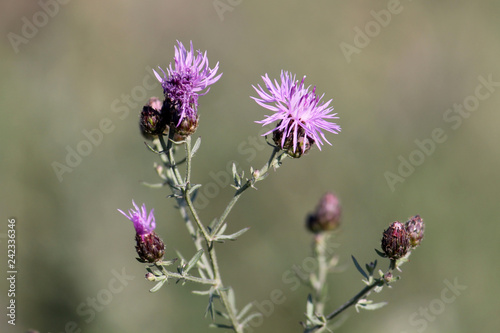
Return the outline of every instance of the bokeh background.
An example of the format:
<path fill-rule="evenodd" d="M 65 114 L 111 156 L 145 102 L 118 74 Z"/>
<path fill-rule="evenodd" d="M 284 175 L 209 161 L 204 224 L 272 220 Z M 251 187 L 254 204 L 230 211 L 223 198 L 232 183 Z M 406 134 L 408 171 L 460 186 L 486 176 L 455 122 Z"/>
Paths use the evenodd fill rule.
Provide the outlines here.
<path fill-rule="evenodd" d="M 225 173 L 230 161 L 236 161 L 243 170 L 263 165 L 271 151 L 260 142 L 252 155 L 247 149 L 262 129 L 253 121 L 262 119 L 267 112 L 249 98 L 265 72 L 275 78 L 283 68 L 296 74 L 332 100 L 343 130 L 340 135 L 327 135 L 333 144 L 297 160 L 286 160 L 283 167 L 245 194 L 229 218 L 229 231 L 252 227 L 240 240 L 218 246 L 225 282 L 235 288 L 239 307 L 249 302 L 265 303 L 274 289 L 282 290 L 287 301 L 275 307 L 254 332 L 300 332 L 308 289 L 304 286 L 295 290 L 282 276 L 294 266 L 302 267 L 310 255 L 311 236 L 304 228 L 304 219 L 325 191 L 336 191 L 343 204 L 343 224 L 335 239 L 344 272 L 329 277 L 330 299 L 326 310 L 332 310 L 356 293 L 363 285 L 349 258 L 352 253 L 361 263 L 373 260 L 383 231 L 390 223 L 420 213 L 427 225 L 425 240 L 403 268 L 402 280 L 372 299 L 390 303 L 380 311 L 357 313 L 351 308 L 338 332 L 489 332 L 498 331 L 500 227 L 498 223 L 500 84 L 480 90 L 490 95 L 462 115 L 448 111 L 456 103 L 473 102 L 480 76 L 500 82 L 499 1 L 402 1 L 398 7 L 394 1 L 127 1 L 40 1 L 3 1 L 0 7 L 1 211 L 2 276 L 6 275 L 7 219 L 13 217 L 17 220 L 17 326 L 7 325 L 5 313 L 0 323 L 1 332 L 24 332 L 31 328 L 44 332 L 207 332 L 210 320 L 203 317 L 207 299 L 189 293 L 197 286 L 169 284 L 153 295 L 147 291 L 154 285 L 144 279 L 144 267 L 135 260 L 133 227 L 116 209 L 129 209 L 132 199 L 155 209 L 159 232 L 167 244 L 167 256 L 174 257 L 176 248 L 188 256 L 194 250 L 167 190 L 148 190 L 139 181 L 157 181 L 152 165 L 159 158 L 147 150 L 138 131 L 138 112 L 150 96 L 161 96 L 161 87 L 152 85 L 151 68 L 167 66 L 173 57 L 176 39 L 187 45 L 191 39 L 196 49 L 207 50 L 211 65 L 219 61 L 223 77 L 200 102 L 200 126 L 195 135 L 204 138 L 194 163 L 193 181 L 219 189 L 199 211 L 206 224 L 221 213 L 234 190 L 213 178 Z M 59 179 L 54 170 L 54 162 L 66 164 L 68 149 L 77 149 L 86 139 L 84 132 L 99 128 L 103 119 L 113 128 Z M 397 174 L 402 159 L 419 156 L 416 140 L 430 140 L 435 129 L 441 129 L 446 137 L 391 189 L 386 179 L 387 172 Z M 115 273 L 124 271 L 130 279 L 91 314 L 89 303 L 94 298 L 107 296 Z M 443 291 L 448 296 L 445 280 L 465 286 L 451 303 L 442 302 Z M 383 26 L 375 22 L 372 11 L 379 13 L 389 7 L 396 11 Z M 1 278 L 2 309 L 6 313 L 8 284 Z M 359 46 L 357 51 L 346 57 L 340 45 Z M 372 29 L 367 41 L 358 35 L 367 28 Z M 34 30 L 28 26 L 35 22 L 40 26 Z"/>

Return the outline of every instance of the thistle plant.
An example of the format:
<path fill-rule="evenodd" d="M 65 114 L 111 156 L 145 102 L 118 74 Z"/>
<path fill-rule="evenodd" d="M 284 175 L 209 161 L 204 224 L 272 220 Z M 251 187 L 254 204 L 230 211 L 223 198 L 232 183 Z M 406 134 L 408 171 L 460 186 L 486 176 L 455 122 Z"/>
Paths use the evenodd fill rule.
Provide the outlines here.
<path fill-rule="evenodd" d="M 157 184 L 143 183 L 149 187 L 169 190 L 168 198 L 174 201 L 193 243 L 192 253 L 186 255 L 174 250 L 172 244 L 165 244 L 155 232 L 156 220 L 153 209 L 148 213 L 145 203 L 140 207 L 132 200 L 133 208 L 126 213 L 118 210 L 132 222 L 136 232 L 136 249 L 139 261 L 145 265 L 147 280 L 155 283 L 150 292 L 156 292 L 169 280 L 183 283 L 190 282 L 200 286 L 193 293 L 207 298 L 206 316 L 210 317 L 212 326 L 229 329 L 238 333 L 242 333 L 249 327 L 250 321 L 261 314 L 252 310 L 252 303 L 238 308 L 235 292 L 221 274 L 218 252 L 224 250 L 223 242 L 236 240 L 250 228 L 232 232 L 228 219 L 233 208 L 245 191 L 266 178 L 272 170 L 276 171 L 287 157 L 302 158 L 316 145 L 320 151 L 324 143 L 331 144 L 326 137 L 327 133 L 338 134 L 341 130 L 340 126 L 332 121 L 338 118 L 331 105 L 332 100 L 323 101 L 324 95 L 316 95 L 316 87 L 305 86 L 305 76 L 300 81 L 291 73 L 282 70 L 279 80 L 271 80 L 267 74 L 262 77 L 264 85 L 253 86 L 257 95 L 251 99 L 271 113 L 255 123 L 265 126 L 274 124 L 274 128 L 262 135 L 272 137 L 269 160 L 259 169 L 250 168 L 248 176 L 233 164 L 232 170 L 234 194 L 220 216 L 207 223 L 201 219 L 194 205 L 200 185 L 192 181 L 192 167 L 196 153 L 201 148 L 201 138 L 193 139 L 200 122 L 198 114 L 198 98 L 209 92 L 211 86 L 220 80 L 219 63 L 210 68 L 207 52 L 195 51 L 191 41 L 189 51 L 179 41 L 174 48 L 175 52 L 174 61 L 165 69 L 153 70 L 163 89 L 163 98 L 151 97 L 140 113 L 139 126 L 141 134 L 149 141 L 146 146 L 157 158 L 154 167 L 160 179 Z M 306 333 L 328 329 L 328 322 L 353 304 L 358 308 L 370 309 L 380 307 L 365 299 L 372 290 L 376 291 L 398 279 L 391 275 L 410 254 L 410 250 L 419 245 L 423 235 L 424 225 L 417 215 L 404 225 L 394 223 L 383 234 L 381 255 L 390 259 L 388 272 L 379 271 L 379 277 L 374 277 L 377 261 L 366 265 L 366 271 L 353 259 L 356 267 L 364 277 L 365 287 L 349 301 L 330 314 L 326 314 L 327 300 L 327 278 L 338 262 L 338 257 L 332 255 L 325 250 L 333 234 L 340 224 L 341 209 L 339 200 L 333 193 L 327 193 L 321 200 L 315 213 L 307 217 L 306 226 L 314 235 L 314 256 L 318 262 L 318 272 L 311 274 L 309 284 L 313 291 L 307 301 L 306 321 L 302 324 Z"/>

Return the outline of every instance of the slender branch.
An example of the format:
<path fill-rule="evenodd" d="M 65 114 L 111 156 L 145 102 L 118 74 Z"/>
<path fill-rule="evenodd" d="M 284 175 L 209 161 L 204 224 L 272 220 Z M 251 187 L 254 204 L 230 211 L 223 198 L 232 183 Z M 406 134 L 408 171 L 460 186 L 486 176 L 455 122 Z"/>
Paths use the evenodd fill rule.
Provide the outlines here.
<path fill-rule="evenodd" d="M 189 275 L 183 275 L 178 273 L 172 272 L 166 270 L 162 270 L 165 279 L 172 278 L 178 278 L 176 279 L 186 280 L 202 284 L 215 285 L 217 284 L 217 281 L 212 279 L 206 279 L 193 276 Z M 161 276 L 158 280 L 159 280 L 163 279 L 162 278 Z"/>
<path fill-rule="evenodd" d="M 277 156 L 277 154 L 280 150 L 280 147 L 275 147 L 272 152 L 270 157 L 267 163 L 259 170 L 258 169 L 259 178 L 255 179 L 255 178 L 248 179 L 239 189 L 237 189 L 232 199 L 228 204 L 220 217 L 213 228 L 211 235 L 213 237 L 218 233 L 225 220 L 229 214 L 243 192 L 254 185 L 257 182 L 263 179 L 262 176 L 268 171 L 270 167 L 274 166 L 282 159 L 288 155 L 284 154 Z"/>
<path fill-rule="evenodd" d="M 192 138 L 188 137 L 185 142 L 186 146 L 186 182 L 184 190 L 184 198 L 187 205 L 198 227 L 201 231 L 208 245 L 212 240 L 206 228 L 202 223 L 194 206 L 191 199 L 190 183 L 191 165 L 191 158 L 192 160 L 191 151 L 191 139 Z"/>
<path fill-rule="evenodd" d="M 167 177 L 169 180 L 169 184 L 173 193 L 180 187 L 182 182 L 175 159 L 172 153 L 172 142 L 170 139 L 167 145 L 162 136 L 159 136 L 160 146 L 164 153 L 161 155 L 167 169 Z M 176 197 L 176 201 L 179 207 L 180 213 L 185 222 L 186 227 L 193 240 L 196 250 L 204 249 L 202 244 L 204 238 L 198 234 L 187 212 L 187 208 L 186 201 L 181 197 Z M 205 252 L 200 259 L 211 278 L 214 278 L 214 274 L 210 263 Z M 169 136 L 173 136 L 173 131 L 169 131 Z"/>
<path fill-rule="evenodd" d="M 233 307 L 224 288 L 213 242 L 207 230 L 201 221 L 191 199 L 190 185 L 191 167 L 191 142 L 190 138 L 186 138 L 186 176 L 185 183 L 182 185 L 182 179 L 174 158 L 171 147 L 172 137 L 170 133 L 168 146 L 163 139 L 160 139 L 161 146 L 167 156 L 171 178 L 175 187 L 183 191 L 183 198 L 176 198 L 181 210 L 181 214 L 185 220 L 189 232 L 195 241 L 195 247 L 202 248 L 201 244 L 202 238 L 195 229 L 187 213 L 187 209 L 190 212 L 207 245 L 209 260 L 204 253 L 201 258 L 212 276 L 214 280 L 203 280 L 208 281 L 214 281 L 213 285 L 217 289 L 230 320 L 233 328 L 236 333 L 243 333 L 243 329 L 237 318 L 236 314 L 233 311 Z M 184 278 L 180 273 L 178 278 Z M 170 275 L 175 277 L 172 272 L 169 272 Z"/>
<path fill-rule="evenodd" d="M 356 303 L 367 294 L 374 288 L 378 286 L 382 286 L 384 284 L 384 280 L 380 278 L 379 279 L 375 279 L 373 283 L 369 285 L 364 288 L 357 294 L 352 298 L 341 306 L 336 310 L 329 314 L 326 318 L 327 320 L 331 320 L 332 319 L 345 310 Z"/>
<path fill-rule="evenodd" d="M 209 248 L 209 255 L 212 262 L 215 275 L 215 279 L 220 283 L 216 287 L 218 291 L 224 306 L 235 331 L 235 332 L 239 333 L 243 333 L 243 328 L 239 323 L 238 319 L 236 315 L 233 311 L 233 307 L 224 288 L 218 263 L 216 252 L 212 242 Z"/>
<path fill-rule="evenodd" d="M 316 302 L 315 310 L 319 315 L 323 315 L 325 303 L 325 296 L 326 282 L 329 269 L 325 252 L 326 244 L 330 235 L 329 233 L 320 233 L 315 236 L 314 243 L 314 253 L 317 259 L 318 263 L 318 267 L 317 280 L 312 286 L 315 292 L 315 296 Z"/>

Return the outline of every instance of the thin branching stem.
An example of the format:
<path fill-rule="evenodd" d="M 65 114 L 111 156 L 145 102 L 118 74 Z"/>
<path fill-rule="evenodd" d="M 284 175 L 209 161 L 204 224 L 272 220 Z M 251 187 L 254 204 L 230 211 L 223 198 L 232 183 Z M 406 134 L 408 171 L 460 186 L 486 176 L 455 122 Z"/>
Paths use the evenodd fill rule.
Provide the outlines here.
<path fill-rule="evenodd" d="M 233 197 L 226 207 L 224 211 L 220 217 L 217 221 L 212 231 L 211 236 L 215 236 L 219 231 L 223 224 L 225 220 L 240 197 L 243 192 L 254 185 L 257 182 L 264 178 L 260 178 L 255 179 L 252 175 L 252 178 L 247 180 L 241 187 L 237 189 Z M 287 156 L 286 154 L 277 155 L 281 148 L 275 146 L 268 161 L 258 172 L 259 175 L 262 176 L 268 171 L 270 167 L 276 166 L 283 158 Z"/>
<path fill-rule="evenodd" d="M 216 285 L 218 281 L 211 279 L 206 279 L 189 275 L 183 275 L 179 273 L 167 271 L 168 270 L 163 269 L 162 271 L 165 279 L 174 278 L 176 278 L 180 280 L 185 280 L 194 282 L 202 284 L 212 285 Z M 162 278 L 157 279 L 161 281 Z"/>
<path fill-rule="evenodd" d="M 163 150 L 167 156 L 168 160 L 168 167 L 171 171 L 172 180 L 175 187 L 171 189 L 175 194 L 175 189 L 181 189 L 184 197 L 176 199 L 181 209 L 181 214 L 184 218 L 189 232 L 195 240 L 196 249 L 201 248 L 202 239 L 204 239 L 208 250 L 208 260 L 204 253 L 201 259 L 206 266 L 209 267 L 209 273 L 214 279 L 209 281 L 214 281 L 213 285 L 217 290 L 231 322 L 233 328 L 236 333 L 243 333 L 242 325 L 239 322 L 228 297 L 227 293 L 224 288 L 213 242 L 207 230 L 203 224 L 192 202 L 190 189 L 191 163 L 192 156 L 191 151 L 191 141 L 189 137 L 186 140 L 186 178 L 183 182 L 172 152 L 172 135 L 170 135 L 168 144 L 162 139 L 159 139 Z M 196 231 L 187 213 L 188 209 L 203 237 Z"/>
<path fill-rule="evenodd" d="M 371 283 L 373 284 L 368 285 L 365 287 L 357 294 L 352 298 L 337 309 L 331 313 L 326 317 L 327 321 L 332 319 L 345 310 L 351 306 L 355 304 L 366 295 L 371 292 L 371 290 L 378 286 L 382 286 L 384 284 L 384 280 L 381 278 L 377 279 L 376 279 Z"/>

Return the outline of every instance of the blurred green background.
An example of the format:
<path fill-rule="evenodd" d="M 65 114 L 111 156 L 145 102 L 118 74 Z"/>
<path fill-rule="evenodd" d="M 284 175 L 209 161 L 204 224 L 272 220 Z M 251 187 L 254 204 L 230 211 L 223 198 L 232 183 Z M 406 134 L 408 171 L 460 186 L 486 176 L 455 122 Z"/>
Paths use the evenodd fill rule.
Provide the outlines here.
<path fill-rule="evenodd" d="M 327 189 L 338 193 L 343 205 L 343 225 L 335 240 L 345 272 L 330 276 L 330 299 L 326 310 L 333 310 L 363 287 L 349 257 L 353 253 L 361 263 L 373 260 L 383 231 L 390 223 L 420 213 L 427 225 L 425 240 L 403 268 L 402 280 L 372 298 L 390 303 L 380 311 L 357 313 L 351 308 L 339 332 L 494 332 L 500 325 L 498 314 L 500 288 L 497 282 L 500 226 L 498 222 L 500 85 L 478 88 L 484 98 L 474 98 L 481 77 L 500 82 L 499 1 L 401 1 L 293 1 L 41 1 L 3 1 L 0 6 L 1 52 L 0 72 L 1 198 L 2 223 L 0 229 L 2 253 L 6 253 L 7 218 L 17 218 L 17 326 L 7 325 L 5 313 L 0 323 L 1 332 L 23 332 L 30 328 L 45 332 L 207 332 L 209 320 L 203 318 L 207 299 L 189 293 L 197 286 L 169 284 L 153 295 L 147 291 L 154 285 L 144 279 L 144 267 L 135 260 L 133 227 L 116 209 L 129 209 L 133 199 L 155 209 L 159 233 L 167 244 L 167 257 L 175 257 L 174 248 L 188 256 L 194 250 L 167 190 L 145 189 L 139 181 L 157 181 L 152 165 L 159 158 L 147 150 L 138 131 L 138 112 L 150 96 L 161 96 L 161 87 L 152 87 L 151 68 L 166 67 L 173 58 L 176 39 L 187 45 L 191 39 L 196 49 L 207 50 L 212 67 L 218 60 L 223 76 L 200 101 L 200 126 L 195 135 L 204 138 L 194 163 L 193 182 L 217 185 L 214 175 L 222 173 L 233 160 L 248 172 L 250 166 L 261 167 L 271 153 L 267 146 L 254 157 L 243 150 L 262 130 L 255 122 L 268 113 L 249 98 L 265 72 L 275 78 L 283 68 L 296 74 L 332 100 L 343 130 L 340 135 L 327 135 L 334 147 L 315 148 L 305 158 L 285 161 L 284 166 L 258 185 L 258 191 L 247 191 L 229 218 L 229 231 L 252 227 L 240 240 L 218 246 L 224 281 L 235 288 L 239 307 L 249 302 L 265 303 L 274 289 L 282 290 L 287 301 L 276 306 L 254 332 L 300 332 L 308 289 L 304 286 L 295 290 L 281 276 L 295 265 L 300 267 L 310 255 L 311 235 L 304 230 L 304 219 Z M 224 184 L 199 212 L 206 223 L 220 214 L 234 191 Z M 89 153 L 58 180 L 52 163 L 64 164 L 69 150 L 79 147 Z M 84 147 L 85 132 L 97 129 L 105 118 L 112 125 L 99 144 Z M 402 160 L 411 157 L 418 165 L 391 187 L 386 180 L 387 172 L 397 174 Z M 429 154 L 419 153 L 415 140 L 428 142 L 436 128 L 446 136 Z M 441 295 L 447 294 L 445 280 L 467 286 L 452 302 L 444 303 Z M 130 277 L 118 292 L 109 285 L 116 273 L 124 271 Z M 0 283 L 3 312 L 8 303 L 6 278 Z M 98 296 L 106 302 L 92 313 L 87 303 Z M 466 102 L 471 112 L 454 113 L 452 106 Z M 346 57 L 340 45 L 358 49 Z M 7 272 L 4 254 L 2 276 Z M 370 37 L 360 36 L 367 27 Z M 144 95 L 143 80 L 149 88 Z"/>

